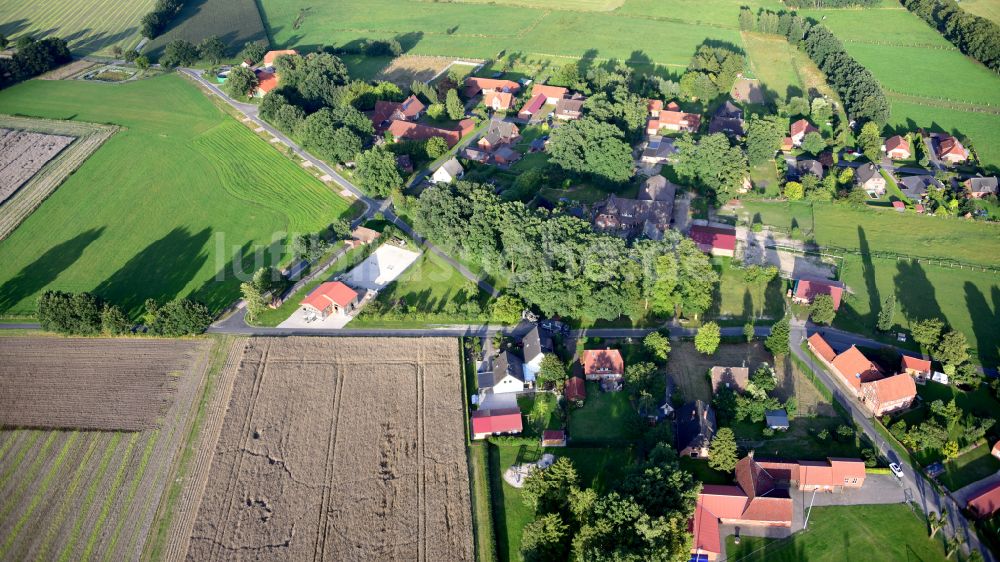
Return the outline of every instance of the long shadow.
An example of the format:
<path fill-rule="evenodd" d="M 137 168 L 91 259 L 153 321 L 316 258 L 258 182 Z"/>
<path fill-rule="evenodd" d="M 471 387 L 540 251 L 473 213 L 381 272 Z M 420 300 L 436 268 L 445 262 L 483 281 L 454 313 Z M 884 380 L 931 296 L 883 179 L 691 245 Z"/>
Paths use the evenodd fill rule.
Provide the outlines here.
<path fill-rule="evenodd" d="M 746 288 L 743 297 L 743 318 L 748 322 L 749 322 L 756 318 L 756 312 L 754 305 L 754 300 L 749 288 Z"/>
<path fill-rule="evenodd" d="M 76 262 L 86 248 L 103 234 L 104 227 L 84 231 L 73 238 L 52 247 L 30 264 L 26 266 L 16 275 L 0 286 L 0 311 L 6 311 L 33 294 L 44 288 L 57 279 L 60 274 Z"/>
<path fill-rule="evenodd" d="M 505 524 L 506 518 L 505 502 L 503 500 L 503 493 L 502 478 L 503 468 L 500 464 L 500 453 L 497 445 L 485 444 L 488 449 L 488 457 L 489 471 L 488 478 L 491 491 L 494 527 L 497 544 L 497 550 L 498 558 L 502 561 L 508 560 L 508 555 L 510 538 L 507 533 L 507 528 Z"/>
<path fill-rule="evenodd" d="M 1000 354 L 998 350 L 998 344 L 1000 337 L 997 332 L 1000 323 L 995 310 L 991 308 L 984 295 L 973 283 L 966 281 L 964 287 L 966 304 L 972 321 L 972 329 L 976 340 L 975 345 L 981 365 L 992 365 L 997 364 Z M 993 299 L 995 307 L 1000 288 L 993 287 Z"/>
<path fill-rule="evenodd" d="M 230 305 L 239 294 L 238 286 L 242 281 L 251 279 L 256 267 L 274 264 L 265 264 L 259 257 L 259 253 L 253 251 L 250 241 L 246 243 L 229 259 L 223 258 L 222 266 L 211 279 L 206 280 L 199 288 L 191 293 L 189 298 L 205 304 L 212 312 L 219 311 Z"/>
<path fill-rule="evenodd" d="M 870 253 L 870 248 L 863 227 L 858 226 L 859 248 L 861 254 L 862 266 L 862 271 L 869 298 L 869 313 L 865 321 L 873 327 L 879 311 L 880 303 L 875 271 Z"/>
<path fill-rule="evenodd" d="M 126 314 L 137 315 L 147 298 L 167 299 L 174 298 L 192 280 L 208 259 L 205 246 L 211 236 L 211 230 L 206 228 L 192 235 L 186 228 L 178 227 L 169 232 L 166 236 L 152 243 L 133 257 L 95 289 L 94 293 L 108 301 L 118 304 Z"/>
<path fill-rule="evenodd" d="M 938 318 L 947 323 L 947 320 L 935 296 L 935 287 L 929 280 L 923 267 L 916 261 L 897 261 L 897 273 L 894 278 L 897 298 L 902 312 L 906 318 L 911 320 L 920 319 Z"/>

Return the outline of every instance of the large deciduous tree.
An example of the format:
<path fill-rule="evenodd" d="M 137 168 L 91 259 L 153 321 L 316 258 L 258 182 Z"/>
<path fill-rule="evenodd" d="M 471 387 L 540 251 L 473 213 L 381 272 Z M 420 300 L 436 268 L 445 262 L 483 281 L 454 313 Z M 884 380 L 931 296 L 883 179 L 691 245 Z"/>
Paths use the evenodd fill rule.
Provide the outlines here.
<path fill-rule="evenodd" d="M 556 128 L 552 133 L 548 150 L 552 162 L 567 170 L 584 174 L 588 174 L 613 183 L 623 183 L 632 176 L 633 164 L 631 149 L 625 141 L 622 131 L 614 125 L 586 117 Z"/>
<path fill-rule="evenodd" d="M 356 175 L 360 184 L 373 195 L 380 198 L 388 197 L 394 189 L 401 188 L 403 180 L 399 172 L 394 154 L 382 147 L 375 147 L 359 154 L 356 161 L 357 167 Z"/>

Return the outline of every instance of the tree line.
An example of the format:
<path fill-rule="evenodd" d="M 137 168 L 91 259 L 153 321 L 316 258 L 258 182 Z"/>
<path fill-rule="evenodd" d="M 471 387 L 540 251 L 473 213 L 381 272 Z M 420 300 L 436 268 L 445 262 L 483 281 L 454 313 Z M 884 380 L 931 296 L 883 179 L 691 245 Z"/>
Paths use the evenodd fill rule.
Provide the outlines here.
<path fill-rule="evenodd" d="M 662 241 L 640 240 L 629 246 L 620 238 L 594 231 L 587 222 L 572 216 L 531 209 L 519 201 L 504 201 L 494 193 L 491 186 L 467 181 L 427 188 L 415 203 L 413 211 L 415 227 L 428 238 L 451 251 L 472 257 L 490 274 L 509 279 L 511 291 L 547 316 L 557 315 L 576 318 L 611 319 L 646 311 L 665 316 L 701 314 L 709 308 L 719 278 L 707 257 L 688 239 L 672 231 Z"/>
<path fill-rule="evenodd" d="M 996 72 L 1000 72 L 1000 25 L 988 19 L 966 12 L 953 0 L 901 0 L 902 5 L 937 29 L 942 35 L 963 52 Z"/>
<path fill-rule="evenodd" d="M 99 335 L 116 336 L 130 333 L 137 326 L 119 307 L 87 292 L 73 293 L 51 290 L 43 293 L 39 298 L 37 308 L 37 317 L 43 329 L 64 334 L 94 336 Z M 149 334 L 168 337 L 175 337 L 199 334 L 205 331 L 213 319 L 213 315 L 204 304 L 188 299 L 178 298 L 162 304 L 154 299 L 146 299 L 142 322 Z"/>
<path fill-rule="evenodd" d="M 20 82 L 45 73 L 71 61 L 72 57 L 66 41 L 60 38 L 47 38 L 40 40 L 36 40 L 29 36 L 22 36 L 15 42 L 16 52 L 10 59 L 0 59 L 0 89 L 8 87 Z M 5 37 L 2 42 L 6 43 Z"/>
<path fill-rule="evenodd" d="M 784 4 L 791 8 L 831 8 L 852 7 L 854 6 L 867 8 L 877 6 L 881 0 L 784 0 Z"/>
<path fill-rule="evenodd" d="M 166 29 L 170 23 L 180 12 L 183 7 L 183 0 L 157 0 L 152 10 L 143 16 L 140 21 L 141 31 L 142 35 L 152 40 L 159 36 Z"/>

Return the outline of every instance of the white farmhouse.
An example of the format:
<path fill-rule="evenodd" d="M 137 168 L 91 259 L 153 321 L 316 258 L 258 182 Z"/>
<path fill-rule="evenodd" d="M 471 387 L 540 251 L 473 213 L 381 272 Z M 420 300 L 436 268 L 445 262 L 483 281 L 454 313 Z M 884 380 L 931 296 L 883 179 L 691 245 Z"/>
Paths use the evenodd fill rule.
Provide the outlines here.
<path fill-rule="evenodd" d="M 525 383 L 523 361 L 513 353 L 505 351 L 494 360 L 492 371 L 479 372 L 479 390 L 481 395 L 523 392 L 529 386 Z"/>
<path fill-rule="evenodd" d="M 464 170 L 456 158 L 453 157 L 445 162 L 433 173 L 430 181 L 434 184 L 446 184 L 461 178 L 464 174 Z"/>
<path fill-rule="evenodd" d="M 524 360 L 523 369 L 525 382 L 529 384 L 533 384 L 540 370 L 542 361 L 545 355 L 555 352 L 551 336 L 548 331 L 536 326 L 522 338 Z"/>

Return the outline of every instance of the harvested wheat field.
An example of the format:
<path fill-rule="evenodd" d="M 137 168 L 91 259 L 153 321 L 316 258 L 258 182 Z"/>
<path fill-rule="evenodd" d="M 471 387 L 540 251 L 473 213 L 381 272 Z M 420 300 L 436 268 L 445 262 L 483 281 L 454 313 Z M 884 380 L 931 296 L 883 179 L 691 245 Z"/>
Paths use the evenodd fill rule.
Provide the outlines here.
<path fill-rule="evenodd" d="M 464 445 L 464 418 L 456 339 L 358 338 L 259 338 L 248 341 L 234 387 L 187 552 L 188 560 L 270 559 L 275 560 L 383 560 L 460 561 L 473 559 L 468 475 Z"/>
<path fill-rule="evenodd" d="M 0 338 L 0 382 L 0 412 L 5 426 L 72 425 L 74 419 L 89 427 L 101 427 L 103 431 L 72 429 L 0 429 L 0 560 L 139 560 L 176 458 L 189 433 L 193 405 L 200 397 L 214 340 L 180 341 L 154 340 L 29 338 Z M 142 373 L 159 382 L 148 385 L 137 383 Z M 120 431 L 139 425 L 150 427 L 142 431 Z M 165 394 L 160 383 L 171 379 Z M 151 406 L 148 413 L 140 410 L 145 405 Z M 86 380 L 94 389 L 84 390 Z M 148 391 L 154 398 L 140 396 Z"/>
<path fill-rule="evenodd" d="M 410 86 L 414 81 L 427 82 L 446 70 L 455 60 L 450 57 L 446 57 L 411 55 L 402 55 L 392 60 L 386 67 L 379 72 L 375 79 L 392 82 L 404 88 Z"/>
<path fill-rule="evenodd" d="M 18 130 L 0 129 L 0 204 L 4 201 L 32 177 L 49 161 L 73 141 L 73 137 L 54 135 Z"/>

